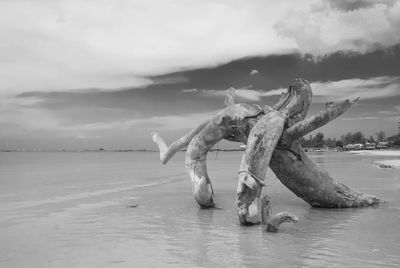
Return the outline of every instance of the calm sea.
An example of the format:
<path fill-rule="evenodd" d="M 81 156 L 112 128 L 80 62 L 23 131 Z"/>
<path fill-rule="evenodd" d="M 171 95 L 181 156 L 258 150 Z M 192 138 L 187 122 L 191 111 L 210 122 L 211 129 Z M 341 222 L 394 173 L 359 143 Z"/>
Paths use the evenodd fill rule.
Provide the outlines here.
<path fill-rule="evenodd" d="M 114 152 L 78 153 L 0 153 L 0 267 L 380 267 L 400 267 L 400 169 L 382 169 L 372 164 L 378 158 L 374 156 L 363 156 L 344 153 L 315 153 L 309 155 L 320 165 L 351 188 L 377 195 L 389 202 L 377 208 L 353 209 L 314 209 L 290 192 L 269 171 L 267 192 L 272 198 L 274 212 L 285 210 L 293 212 L 301 220 L 296 224 L 283 224 L 279 233 L 263 233 L 260 226 L 243 227 L 238 224 L 235 208 L 235 195 L 237 180 L 237 172 L 241 156 L 240 152 L 220 152 L 217 158 L 214 152 L 209 154 L 208 166 L 216 195 L 216 203 L 219 209 L 200 210 L 192 197 L 190 181 L 184 170 L 184 154 L 180 153 L 165 166 L 160 165 L 157 153 L 118 153 Z"/>

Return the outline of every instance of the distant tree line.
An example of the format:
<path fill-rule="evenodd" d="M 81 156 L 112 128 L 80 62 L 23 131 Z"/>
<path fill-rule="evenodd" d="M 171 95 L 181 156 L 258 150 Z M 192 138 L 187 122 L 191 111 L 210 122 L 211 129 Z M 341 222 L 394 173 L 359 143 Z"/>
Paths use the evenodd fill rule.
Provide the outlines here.
<path fill-rule="evenodd" d="M 386 136 L 385 132 L 381 131 L 375 134 L 376 138 L 372 136 L 368 138 L 360 131 L 355 132 L 349 132 L 343 135 L 342 135 L 340 139 L 336 140 L 336 138 L 325 138 L 323 133 L 319 132 L 313 137 L 312 135 L 309 135 L 308 139 L 303 137 L 300 140 L 302 147 L 307 148 L 321 148 L 327 146 L 332 148 L 337 147 L 343 147 L 348 144 L 359 144 L 374 143 L 381 142 L 386 140 Z M 394 141 L 394 145 L 400 146 L 400 141 L 396 140 L 398 141 Z"/>

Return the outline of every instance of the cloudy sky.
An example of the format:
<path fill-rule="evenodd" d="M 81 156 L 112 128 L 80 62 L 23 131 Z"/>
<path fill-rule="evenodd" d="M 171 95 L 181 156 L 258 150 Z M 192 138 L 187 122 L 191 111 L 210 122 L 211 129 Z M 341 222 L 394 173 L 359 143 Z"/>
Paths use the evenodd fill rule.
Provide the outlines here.
<path fill-rule="evenodd" d="M 96 148 L 103 147 L 109 149 L 154 148 L 148 133 L 157 129 L 169 142 L 183 134 L 222 107 L 226 89 L 233 87 L 237 89 L 239 101 L 244 102 L 273 105 L 294 78 L 301 77 L 310 80 L 314 94 L 310 115 L 324 109 L 324 102 L 341 100 L 349 97 L 361 97 L 360 103 L 341 117 L 321 129 L 328 136 L 337 137 L 348 131 L 362 131 L 368 136 L 382 130 L 389 136 L 397 133 L 400 114 L 400 1 L 376 0 L 329 1 L 313 0 L 308 1 L 172 0 L 153 1 L 149 0 L 122 1 L 90 0 L 86 1 L 64 0 L 0 0 L 0 149 L 39 148 L 47 150 Z"/>

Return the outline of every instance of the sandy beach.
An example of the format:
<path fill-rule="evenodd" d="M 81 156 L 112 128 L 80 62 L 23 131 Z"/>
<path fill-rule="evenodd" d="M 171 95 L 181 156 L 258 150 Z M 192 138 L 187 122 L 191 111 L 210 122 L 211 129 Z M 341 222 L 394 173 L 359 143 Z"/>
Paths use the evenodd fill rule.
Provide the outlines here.
<path fill-rule="evenodd" d="M 400 150 L 363 150 L 359 151 L 351 151 L 348 153 L 367 156 L 371 156 L 385 158 L 385 159 L 376 160 L 374 163 L 378 166 L 380 167 L 387 168 L 400 168 Z M 390 159 L 386 159 L 387 158 L 391 158 Z"/>
<path fill-rule="evenodd" d="M 165 166 L 160 165 L 157 153 L 0 153 L 0 241 L 0 267 L 229 267 L 400 267 L 400 234 L 397 229 L 400 224 L 400 175 L 398 169 L 382 169 L 370 164 L 383 156 L 344 153 L 340 152 L 310 153 L 310 157 L 333 176 L 354 189 L 376 195 L 389 203 L 377 208 L 351 209 L 316 209 L 311 207 L 288 190 L 269 171 L 265 190 L 271 197 L 274 212 L 286 210 L 300 217 L 298 224 L 283 224 L 279 233 L 272 234 L 263 232 L 260 226 L 246 227 L 240 226 L 236 214 L 235 200 L 237 181 L 237 170 L 241 157 L 241 152 L 220 152 L 217 158 L 210 152 L 208 166 L 215 193 L 217 209 L 200 209 L 192 197 L 190 180 L 184 169 L 183 160 L 184 156 L 181 152 Z"/>
<path fill-rule="evenodd" d="M 389 156 L 400 157 L 400 150 L 361 150 L 359 151 L 351 151 L 348 153 L 354 154 L 365 155 L 382 156 Z"/>

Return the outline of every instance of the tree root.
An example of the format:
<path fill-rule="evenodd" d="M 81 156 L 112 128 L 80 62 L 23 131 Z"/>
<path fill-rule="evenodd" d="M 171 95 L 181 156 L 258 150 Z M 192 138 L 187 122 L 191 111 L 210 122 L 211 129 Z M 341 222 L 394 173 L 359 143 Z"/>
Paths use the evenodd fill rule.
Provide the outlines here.
<path fill-rule="evenodd" d="M 298 217 L 295 215 L 289 212 L 281 212 L 277 213 L 273 216 L 271 212 L 270 200 L 269 196 L 265 195 L 267 196 L 262 197 L 260 202 L 261 210 L 261 223 L 264 227 L 265 232 L 276 232 L 278 231 L 281 224 L 285 222 L 290 222 L 295 223 L 299 221 Z"/>

